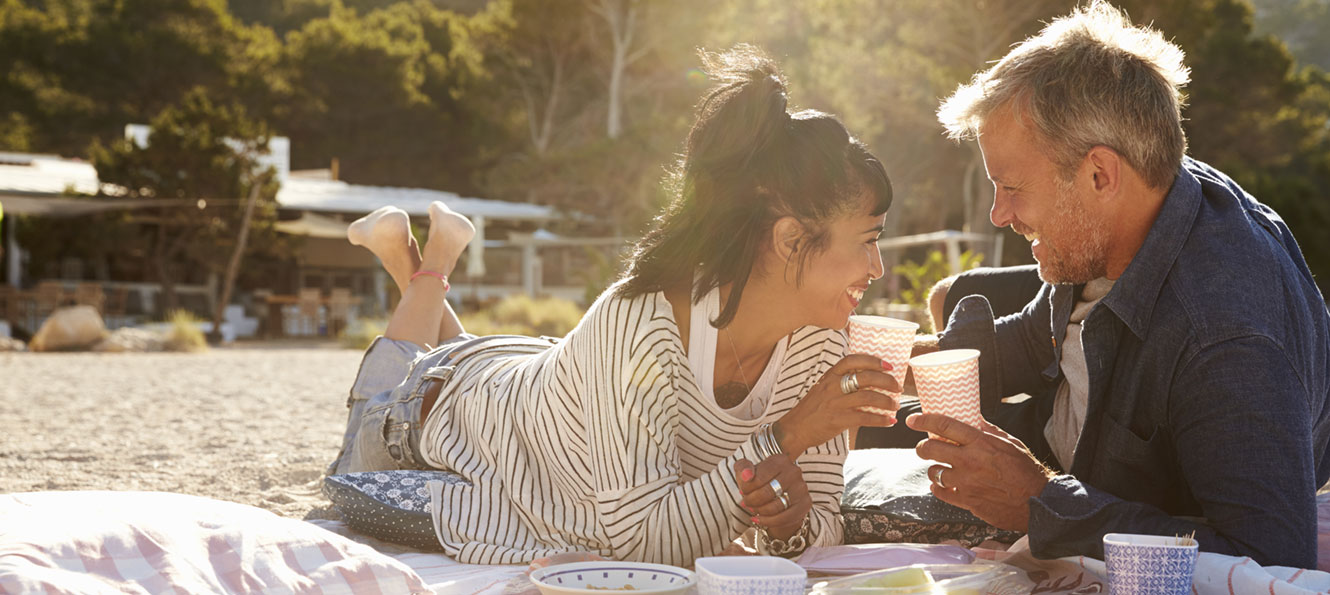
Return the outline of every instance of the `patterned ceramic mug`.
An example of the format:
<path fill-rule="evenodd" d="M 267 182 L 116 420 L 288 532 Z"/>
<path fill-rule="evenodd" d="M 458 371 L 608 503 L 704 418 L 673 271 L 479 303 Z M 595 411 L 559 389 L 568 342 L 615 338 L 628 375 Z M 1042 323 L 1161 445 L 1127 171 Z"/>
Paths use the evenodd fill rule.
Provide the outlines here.
<path fill-rule="evenodd" d="M 1193 538 L 1185 537 L 1110 533 L 1103 537 L 1110 595 L 1142 595 L 1146 594 L 1185 595 L 1191 593 L 1194 572 L 1198 556 L 1198 544 Z"/>

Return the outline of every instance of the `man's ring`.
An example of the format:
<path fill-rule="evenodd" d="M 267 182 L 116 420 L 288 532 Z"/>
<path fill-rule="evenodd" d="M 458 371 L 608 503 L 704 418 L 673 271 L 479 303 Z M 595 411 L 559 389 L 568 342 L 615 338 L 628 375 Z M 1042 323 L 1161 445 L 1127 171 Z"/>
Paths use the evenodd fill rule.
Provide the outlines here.
<path fill-rule="evenodd" d="M 857 373 L 843 375 L 840 381 L 840 387 L 843 393 L 848 395 L 859 390 L 859 383 L 857 379 Z"/>
<path fill-rule="evenodd" d="M 784 491 L 782 486 L 778 480 L 773 478 L 769 483 L 769 486 L 777 497 L 780 497 L 784 495 Z"/>
<path fill-rule="evenodd" d="M 944 489 L 948 489 L 945 485 L 942 480 L 942 474 L 946 469 L 946 467 L 938 467 L 937 471 L 934 475 L 934 482 L 938 487 Z"/>
<path fill-rule="evenodd" d="M 784 508 L 789 508 L 789 502 L 788 495 L 783 492 L 778 494 L 779 501 L 780 500 Z"/>

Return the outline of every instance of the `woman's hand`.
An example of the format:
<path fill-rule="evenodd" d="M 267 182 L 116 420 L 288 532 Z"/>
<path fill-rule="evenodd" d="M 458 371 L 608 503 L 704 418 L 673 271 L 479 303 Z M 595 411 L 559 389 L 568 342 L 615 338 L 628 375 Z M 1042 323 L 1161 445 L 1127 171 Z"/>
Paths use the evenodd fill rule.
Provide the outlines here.
<path fill-rule="evenodd" d="M 812 507 L 812 500 L 800 468 L 794 463 L 792 458 L 784 454 L 779 454 L 763 460 L 756 467 L 746 459 L 737 461 L 734 466 L 740 491 L 743 496 L 742 506 L 753 515 L 753 524 L 766 528 L 768 535 L 783 540 L 796 534 Z M 785 495 L 785 503 L 781 500 L 771 484 L 774 478 Z"/>
<path fill-rule="evenodd" d="M 898 396 L 902 390 L 890 373 L 890 365 L 875 357 L 864 354 L 851 354 L 842 359 L 823 376 L 792 410 L 785 414 L 772 428 L 783 452 L 795 459 L 809 448 L 827 442 L 846 430 L 863 426 L 890 426 L 895 424 L 895 413 L 899 408 L 898 398 L 868 389 L 877 388 Z M 853 373 L 860 389 L 847 395 L 841 389 L 841 378 Z"/>

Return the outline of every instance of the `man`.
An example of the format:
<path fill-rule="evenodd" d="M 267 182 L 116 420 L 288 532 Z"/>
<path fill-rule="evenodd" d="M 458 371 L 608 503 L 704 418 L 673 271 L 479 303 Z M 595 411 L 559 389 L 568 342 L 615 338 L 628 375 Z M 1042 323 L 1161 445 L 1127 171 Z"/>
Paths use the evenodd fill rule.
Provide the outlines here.
<path fill-rule="evenodd" d="M 1005 396 L 1024 392 L 1045 399 L 1043 437 L 1066 474 L 1057 474 L 1035 460 L 1019 440 L 990 423 L 975 429 L 943 416 L 924 414 L 909 417 L 908 425 L 954 441 L 925 440 L 916 447 L 920 456 L 943 463 L 930 468 L 934 494 L 1000 527 L 1027 531 L 1035 556 L 1102 555 L 1101 537 L 1108 532 L 1194 535 L 1204 551 L 1251 557 L 1259 563 L 1313 568 L 1317 558 L 1315 491 L 1330 478 L 1330 315 L 1292 236 L 1280 217 L 1211 167 L 1186 157 L 1178 89 L 1188 81 L 1181 51 L 1155 31 L 1133 27 L 1122 13 L 1100 1 L 1054 21 L 942 103 L 938 117 L 954 138 L 977 138 L 996 193 L 990 219 L 998 226 L 1010 226 L 1030 240 L 1044 286 L 1021 312 L 994 322 L 986 300 L 976 295 L 959 301 L 939 348 L 979 347 L 985 415 Z"/>

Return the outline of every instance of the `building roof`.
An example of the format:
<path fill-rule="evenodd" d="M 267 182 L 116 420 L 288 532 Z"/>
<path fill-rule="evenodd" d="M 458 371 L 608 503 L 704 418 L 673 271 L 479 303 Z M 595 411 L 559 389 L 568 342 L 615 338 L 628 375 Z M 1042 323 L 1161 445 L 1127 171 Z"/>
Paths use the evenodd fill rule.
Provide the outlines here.
<path fill-rule="evenodd" d="M 394 205 L 414 216 L 428 217 L 428 205 L 434 201 L 441 201 L 463 216 L 505 220 L 546 221 L 559 218 L 552 207 L 487 199 L 463 197 L 451 192 L 427 189 L 349 184 L 344 181 L 302 178 L 294 175 L 284 180 L 276 198 L 280 208 L 324 213 L 365 214 L 385 205 Z M 94 167 L 89 162 L 46 155 L 0 152 L 0 201 L 4 202 L 6 214 L 74 215 L 99 210 L 161 205 L 151 200 L 90 199 L 101 186 Z M 116 194 L 109 187 L 105 194 Z M 84 194 L 84 198 L 70 197 Z"/>
<path fill-rule="evenodd" d="M 291 177 L 284 182 L 276 198 L 281 208 L 307 211 L 364 214 L 389 204 L 402 209 L 412 216 L 428 216 L 428 205 L 434 201 L 441 201 L 454 211 L 469 217 L 481 216 L 492 219 L 543 221 L 558 218 L 552 207 L 495 200 L 463 197 L 451 192 L 427 189 L 349 184 L 343 181 L 310 179 Z"/>

